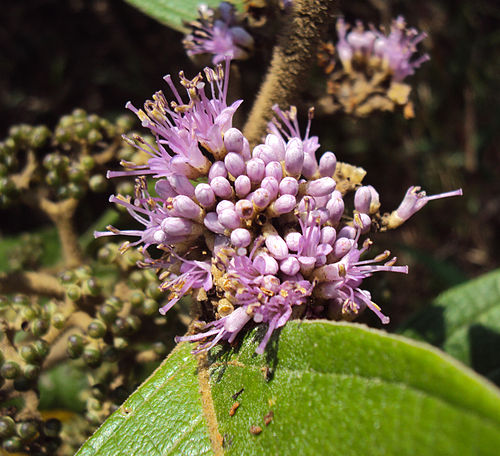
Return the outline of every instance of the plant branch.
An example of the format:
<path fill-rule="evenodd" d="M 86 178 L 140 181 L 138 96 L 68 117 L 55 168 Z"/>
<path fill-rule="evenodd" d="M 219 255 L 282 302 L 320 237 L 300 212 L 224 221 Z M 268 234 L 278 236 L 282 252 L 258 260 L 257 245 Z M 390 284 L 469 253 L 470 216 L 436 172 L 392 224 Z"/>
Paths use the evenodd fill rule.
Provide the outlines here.
<path fill-rule="evenodd" d="M 31 272 L 18 272 L 7 274 L 0 274 L 0 293 L 4 294 L 15 293 L 20 293 L 41 295 L 59 298 L 64 297 L 64 288 L 60 283 L 58 279 L 48 274 L 40 272 Z"/>
<path fill-rule="evenodd" d="M 243 132 L 252 146 L 259 142 L 266 131 L 267 124 L 272 117 L 272 105 L 277 104 L 286 110 L 291 105 L 296 104 L 295 97 L 301 92 L 308 77 L 308 73 L 316 57 L 316 50 L 320 40 L 325 33 L 328 25 L 332 20 L 337 4 L 336 0 L 294 0 L 292 10 L 286 18 L 284 26 L 274 50 L 270 67 L 244 128 Z"/>

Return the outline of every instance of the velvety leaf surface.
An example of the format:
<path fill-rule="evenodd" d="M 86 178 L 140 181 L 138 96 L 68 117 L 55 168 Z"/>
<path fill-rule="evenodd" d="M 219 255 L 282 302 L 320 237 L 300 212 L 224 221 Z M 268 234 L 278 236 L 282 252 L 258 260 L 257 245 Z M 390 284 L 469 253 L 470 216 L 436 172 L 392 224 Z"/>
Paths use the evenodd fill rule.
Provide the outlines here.
<path fill-rule="evenodd" d="M 273 337 L 265 354 L 260 356 L 254 354 L 263 331 L 252 330 L 238 347 L 219 346 L 212 350 L 207 363 L 196 371 L 196 360 L 188 351 L 193 347 L 182 343 L 168 359 L 97 432 L 81 449 L 77 456 L 197 454 L 260 455 L 309 455 L 328 454 L 351 455 L 494 455 L 500 444 L 500 396 L 496 388 L 438 350 L 411 340 L 352 324 L 338 324 L 324 321 L 288 323 L 279 336 Z M 209 434 L 215 444 L 215 450 L 211 450 Z"/>
<path fill-rule="evenodd" d="M 196 369 L 197 363 L 189 351 L 193 348 L 188 344 L 180 344 L 160 366 L 127 400 L 82 447 L 76 455 L 81 456 L 131 456 L 201 455 L 212 454 L 211 446 L 202 412 L 202 406 Z"/>
<path fill-rule="evenodd" d="M 166 25 L 182 32 L 186 31 L 184 27 L 183 21 L 191 21 L 196 19 L 199 5 L 203 3 L 211 7 L 217 7 L 221 2 L 221 0 L 134 0 L 125 0 L 146 14 L 156 19 Z M 231 2 L 240 10 L 242 10 L 243 0 L 236 0 Z"/>
<path fill-rule="evenodd" d="M 497 383 L 500 383 L 500 270 L 496 270 L 483 276 L 451 289 L 438 296 L 432 305 L 420 311 L 415 315 L 403 326 L 401 333 L 406 336 L 424 340 L 439 347 Z"/>

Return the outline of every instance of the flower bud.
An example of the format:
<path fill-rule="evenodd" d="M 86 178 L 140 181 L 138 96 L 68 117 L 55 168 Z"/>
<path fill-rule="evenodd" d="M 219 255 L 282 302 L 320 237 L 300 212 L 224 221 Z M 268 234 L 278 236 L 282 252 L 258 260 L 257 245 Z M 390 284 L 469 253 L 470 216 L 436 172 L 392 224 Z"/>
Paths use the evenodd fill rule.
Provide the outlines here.
<path fill-rule="evenodd" d="M 237 213 L 236 213 L 234 209 L 224 209 L 218 216 L 218 220 L 220 224 L 227 228 L 232 230 L 238 228 L 241 224 L 241 220 Z"/>
<path fill-rule="evenodd" d="M 281 163 L 277 161 L 270 161 L 266 166 L 265 171 L 265 175 L 270 177 L 274 177 L 279 183 L 282 180 L 283 176 L 283 172 Z"/>
<path fill-rule="evenodd" d="M 367 186 L 362 186 L 357 189 L 355 193 L 354 200 L 354 206 L 357 211 L 361 213 L 368 214 L 370 210 L 371 201 L 372 197 L 372 193 Z"/>
<path fill-rule="evenodd" d="M 232 176 L 236 178 L 244 173 L 246 168 L 245 163 L 242 157 L 238 154 L 234 152 L 229 152 L 224 159 L 225 166 L 227 170 Z"/>
<path fill-rule="evenodd" d="M 192 221 L 186 219 L 181 217 L 166 217 L 161 223 L 161 228 L 167 235 L 172 236 L 186 236 L 192 233 L 194 225 Z"/>
<path fill-rule="evenodd" d="M 275 154 L 272 148 L 267 145 L 263 144 L 260 144 L 253 148 L 252 157 L 254 158 L 258 158 L 260 159 L 266 164 L 274 160 L 275 160 Z"/>
<path fill-rule="evenodd" d="M 351 226 L 344 226 L 338 233 L 337 239 L 343 238 L 354 239 L 355 239 L 357 234 L 357 230 L 355 227 Z"/>
<path fill-rule="evenodd" d="M 274 258 L 267 254 L 261 253 L 254 259 L 253 264 L 256 269 L 262 274 L 269 274 L 274 275 L 279 271 L 279 266 L 277 262 Z"/>
<path fill-rule="evenodd" d="M 286 194 L 281 196 L 273 202 L 269 208 L 269 211 L 272 216 L 275 216 L 292 212 L 296 205 L 296 197 L 288 194 Z"/>
<path fill-rule="evenodd" d="M 234 183 L 235 190 L 238 197 L 240 198 L 244 198 L 251 190 L 251 182 L 248 176 L 243 174 L 239 176 L 238 176 Z"/>
<path fill-rule="evenodd" d="M 249 219 L 253 216 L 254 212 L 254 207 L 251 201 L 244 199 L 238 201 L 235 205 L 235 210 L 238 215 L 243 219 Z"/>
<path fill-rule="evenodd" d="M 301 174 L 304 161 L 304 154 L 302 142 L 299 138 L 292 138 L 288 143 L 286 148 L 285 159 L 285 169 L 287 173 L 291 176 L 298 176 Z"/>
<path fill-rule="evenodd" d="M 227 170 L 224 162 L 220 161 L 215 161 L 211 166 L 209 171 L 208 178 L 209 183 L 216 177 L 227 177 Z"/>
<path fill-rule="evenodd" d="M 215 195 L 212 189 L 209 184 L 205 183 L 199 183 L 195 188 L 195 196 L 199 203 L 205 208 L 209 208 L 213 206 L 216 200 Z"/>
<path fill-rule="evenodd" d="M 261 189 L 265 189 L 269 192 L 271 200 L 275 199 L 278 193 L 279 185 L 277 180 L 273 177 L 266 177 L 262 180 L 261 185 Z"/>
<path fill-rule="evenodd" d="M 186 196 L 193 197 L 194 195 L 194 187 L 186 176 L 177 174 L 168 177 L 167 179 L 169 183 L 175 191 L 179 194 L 188 195 Z"/>
<path fill-rule="evenodd" d="M 203 214 L 203 210 L 190 198 L 184 195 L 179 195 L 173 199 L 173 207 L 177 215 L 189 219 L 196 221 L 201 221 Z"/>
<path fill-rule="evenodd" d="M 326 244 L 332 245 L 333 246 L 336 239 L 336 229 L 330 226 L 326 226 L 321 229 L 321 243 Z"/>
<path fill-rule="evenodd" d="M 266 237 L 265 244 L 270 253 L 274 258 L 278 260 L 282 260 L 286 258 L 289 254 L 287 245 L 281 236 L 272 234 Z"/>
<path fill-rule="evenodd" d="M 330 215 L 330 222 L 334 225 L 338 224 L 344 212 L 344 202 L 341 196 L 337 196 L 334 192 L 331 198 L 327 204 L 326 207 Z"/>
<path fill-rule="evenodd" d="M 236 247 L 246 247 L 250 244 L 251 240 L 251 236 L 250 232 L 246 229 L 242 228 L 236 228 L 231 234 L 231 243 Z"/>
<path fill-rule="evenodd" d="M 279 184 L 279 193 L 282 195 L 287 194 L 291 195 L 296 196 L 298 192 L 299 185 L 296 179 L 292 177 L 284 177 Z"/>
<path fill-rule="evenodd" d="M 235 208 L 235 204 L 232 202 L 227 200 L 223 200 L 219 202 L 216 207 L 216 212 L 218 215 L 223 211 L 227 209 L 233 209 Z"/>
<path fill-rule="evenodd" d="M 302 237 L 302 234 L 293 231 L 288 233 L 285 237 L 285 242 L 286 242 L 289 249 L 290 250 L 296 252 L 299 250 Z"/>
<path fill-rule="evenodd" d="M 246 163 L 246 173 L 250 179 L 252 183 L 260 183 L 263 178 L 264 178 L 265 174 L 265 162 L 258 158 L 253 158 Z"/>
<path fill-rule="evenodd" d="M 307 194 L 315 197 L 319 197 L 331 194 L 335 189 L 336 184 L 334 179 L 330 177 L 323 177 L 313 181 L 308 182 L 306 189 Z"/>
<path fill-rule="evenodd" d="M 265 144 L 271 148 L 275 154 L 274 160 L 279 161 L 283 161 L 285 157 L 285 142 L 279 137 L 273 134 L 268 134 L 265 140 Z"/>
<path fill-rule="evenodd" d="M 335 155 L 331 151 L 327 151 L 320 157 L 319 166 L 319 172 L 321 177 L 333 177 L 336 168 L 337 160 Z"/>
<path fill-rule="evenodd" d="M 259 188 L 254 192 L 252 197 L 252 201 L 256 208 L 261 209 L 262 209 L 266 208 L 269 204 L 272 198 L 270 193 L 267 189 Z"/>
<path fill-rule="evenodd" d="M 351 249 L 355 243 L 354 240 L 343 237 L 339 238 L 338 238 L 333 247 L 333 252 L 332 252 L 335 258 L 341 258 L 345 256 Z"/>
<path fill-rule="evenodd" d="M 210 212 L 208 213 L 207 213 L 204 219 L 204 224 L 206 228 L 215 233 L 220 234 L 224 234 L 225 231 L 225 227 L 218 221 L 218 214 L 215 212 Z"/>
<path fill-rule="evenodd" d="M 244 137 L 241 131 L 236 128 L 230 128 L 224 133 L 224 137 L 223 139 L 225 148 L 228 152 L 232 152 L 241 153 L 244 147 L 243 143 Z"/>
<path fill-rule="evenodd" d="M 305 154 L 304 159 L 302 170 L 302 172 L 303 176 L 307 179 L 311 179 L 316 174 L 318 166 L 317 162 L 314 155 L 312 154 Z"/>
<path fill-rule="evenodd" d="M 233 197 L 233 188 L 229 182 L 226 178 L 221 176 L 216 176 L 210 183 L 210 185 L 216 196 L 217 196 L 223 199 L 229 199 Z"/>
<path fill-rule="evenodd" d="M 282 272 L 288 275 L 292 276 L 297 274 L 300 270 L 300 264 L 296 257 L 288 257 L 280 262 L 280 268 Z"/>

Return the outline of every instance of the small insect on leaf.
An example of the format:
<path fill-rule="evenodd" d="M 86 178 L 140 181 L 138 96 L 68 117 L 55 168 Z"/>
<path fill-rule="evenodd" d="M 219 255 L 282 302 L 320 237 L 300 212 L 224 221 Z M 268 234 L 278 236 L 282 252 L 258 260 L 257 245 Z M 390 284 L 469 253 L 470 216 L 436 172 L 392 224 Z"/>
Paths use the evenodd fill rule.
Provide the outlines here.
<path fill-rule="evenodd" d="M 234 415 L 237 409 L 240 405 L 240 403 L 239 402 L 235 402 L 232 406 L 229 412 L 229 415 L 232 416 Z"/>
<path fill-rule="evenodd" d="M 274 416 L 274 413 L 271 409 L 264 417 L 264 422 L 267 427 L 271 422 L 272 421 Z"/>
<path fill-rule="evenodd" d="M 252 425 L 249 430 L 251 434 L 256 435 L 260 434 L 262 432 L 262 428 L 260 426 Z"/>

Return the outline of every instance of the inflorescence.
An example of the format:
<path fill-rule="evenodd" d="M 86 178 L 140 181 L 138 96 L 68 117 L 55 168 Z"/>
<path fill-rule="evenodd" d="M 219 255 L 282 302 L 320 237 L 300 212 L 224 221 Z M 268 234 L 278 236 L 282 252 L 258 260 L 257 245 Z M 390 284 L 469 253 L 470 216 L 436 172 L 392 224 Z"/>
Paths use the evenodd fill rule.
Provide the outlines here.
<path fill-rule="evenodd" d="M 381 271 L 407 273 L 407 266 L 398 266 L 388 250 L 370 259 L 361 258 L 373 244 L 366 236 L 369 232 L 397 227 L 432 199 L 461 195 L 461 189 L 429 197 L 417 187 L 410 188 L 399 208 L 389 214 L 380 215 L 379 195 L 373 187 L 360 185 L 364 170 L 339 162 L 330 150 L 315 158 L 320 145 L 317 136 L 310 136 L 312 109 L 304 136 L 300 131 L 295 107 L 283 111 L 275 105 L 275 117 L 263 142 L 252 149 L 242 132 L 232 126 L 232 118 L 241 101 L 228 105 L 227 98 L 229 58 L 225 69 L 220 65 L 188 81 L 181 72 L 180 79 L 187 93 L 187 100 L 178 92 L 169 75 L 165 79 L 173 93 L 174 101 L 169 102 L 162 92 L 158 92 L 140 109 L 127 104 L 156 138 L 152 146 L 137 136 L 126 139 L 151 157 L 143 166 L 123 161 L 124 171 L 108 173 L 108 177 L 137 175 L 134 197 L 111 196 L 111 201 L 124 207 L 144 228 L 133 230 L 120 230 L 110 226 L 107 232 L 96 232 L 95 236 L 124 235 L 135 237 L 134 243 L 126 242 L 121 249 L 141 245 L 144 259 L 139 265 L 160 270 L 161 289 L 169 293 L 169 301 L 159 312 L 166 313 L 182 296 L 191 295 L 201 303 L 206 321 L 195 324 L 197 332 L 176 340 L 200 342 L 197 351 L 210 349 L 220 340 L 233 341 L 249 321 L 267 324 L 267 331 L 257 350 L 262 354 L 274 330 L 285 325 L 290 318 L 296 317 L 353 320 L 367 307 L 385 324 L 390 320 L 362 287 L 363 279 Z M 346 209 L 345 195 L 354 191 L 354 210 Z M 151 195 L 145 175 L 153 175 L 155 192 Z"/>
<path fill-rule="evenodd" d="M 226 58 L 241 60 L 248 58 L 253 48 L 254 42 L 253 37 L 242 27 L 233 5 L 227 2 L 222 2 L 217 9 L 212 9 L 205 5 L 201 5 L 199 9 L 199 19 L 188 24 L 192 31 L 187 35 L 183 41 L 184 46 L 189 56 L 201 54 L 207 54 L 212 55 L 212 63 L 217 64 L 221 62 Z"/>

